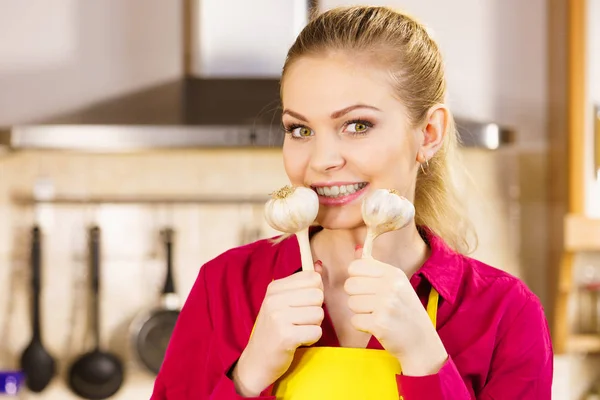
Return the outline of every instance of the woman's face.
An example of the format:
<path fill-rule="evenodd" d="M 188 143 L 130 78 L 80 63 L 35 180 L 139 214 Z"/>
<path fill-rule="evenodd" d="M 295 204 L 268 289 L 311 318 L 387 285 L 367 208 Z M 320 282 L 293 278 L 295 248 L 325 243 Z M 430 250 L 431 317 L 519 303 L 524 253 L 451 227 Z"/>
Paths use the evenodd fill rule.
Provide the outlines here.
<path fill-rule="evenodd" d="M 354 61 L 342 55 L 323 57 L 304 57 L 295 61 L 287 72 L 282 84 L 283 122 L 286 132 L 283 150 L 284 163 L 287 175 L 293 185 L 310 187 L 317 191 L 321 203 L 317 223 L 328 229 L 350 229 L 363 225 L 361 210 L 362 199 L 370 192 L 378 188 L 395 189 L 409 199 L 413 199 L 419 156 L 427 157 L 427 127 L 412 128 L 404 105 L 395 97 L 386 71 Z"/>

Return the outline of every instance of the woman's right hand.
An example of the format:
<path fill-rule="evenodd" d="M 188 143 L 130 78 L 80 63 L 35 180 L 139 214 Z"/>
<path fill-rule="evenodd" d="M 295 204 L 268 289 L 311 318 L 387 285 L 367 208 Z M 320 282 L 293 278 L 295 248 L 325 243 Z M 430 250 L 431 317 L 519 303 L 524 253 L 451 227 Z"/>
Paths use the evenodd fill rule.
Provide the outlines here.
<path fill-rule="evenodd" d="M 322 334 L 321 323 L 324 317 L 324 311 L 322 307 L 324 299 L 323 285 L 321 275 L 314 271 L 301 271 L 290 276 L 270 283 L 257 318 L 253 334 L 248 344 L 242 353 L 232 373 L 232 377 L 238 394 L 245 397 L 256 397 L 286 372 L 292 362 L 295 351 L 300 346 L 313 344 L 319 340 Z"/>

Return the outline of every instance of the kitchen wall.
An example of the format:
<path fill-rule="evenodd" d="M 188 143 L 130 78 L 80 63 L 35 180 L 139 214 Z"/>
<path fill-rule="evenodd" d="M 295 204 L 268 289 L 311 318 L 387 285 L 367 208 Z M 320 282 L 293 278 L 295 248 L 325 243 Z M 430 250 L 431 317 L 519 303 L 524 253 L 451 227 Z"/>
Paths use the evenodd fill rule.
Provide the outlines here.
<path fill-rule="evenodd" d="M 38 176 L 49 178 L 58 194 L 138 194 L 265 193 L 285 182 L 278 151 L 231 151 L 167 152 L 117 156 L 23 153 L 0 157 L 0 268 L 0 368 L 12 368 L 29 337 L 27 305 L 27 230 L 38 214 L 44 226 L 44 333 L 49 349 L 66 361 L 85 349 L 85 320 L 81 307 L 85 276 L 84 225 L 98 219 L 104 232 L 103 331 L 106 344 L 123 354 L 124 328 L 136 311 L 153 303 L 161 278 L 162 255 L 154 233 L 162 223 L 173 223 L 178 233 L 176 268 L 180 295 L 185 298 L 201 263 L 237 243 L 239 229 L 253 219 L 251 207 L 209 207 L 191 206 L 154 208 L 138 206 L 85 207 L 59 206 L 33 209 L 15 205 L 11 198 L 15 192 L 30 193 Z M 496 152 L 464 150 L 465 163 L 474 180 L 467 188 L 469 213 L 479 230 L 480 248 L 473 256 L 521 277 L 547 304 L 546 147 L 546 2 L 542 0 L 523 2 L 513 0 L 437 2 L 433 5 L 416 0 L 370 1 L 404 8 L 428 24 L 446 56 L 450 105 L 459 115 L 506 124 L 517 129 L 518 141 L 514 147 Z M 52 6 L 23 4 L 17 0 L 5 1 L 0 6 L 0 36 L 20 39 L 0 42 L 0 125 L 26 122 L 52 116 L 172 79 L 180 74 L 179 3 L 156 0 L 106 0 L 91 3 L 72 0 L 56 0 Z M 590 382 L 582 363 L 569 357 L 558 357 L 554 398 L 572 399 Z M 132 376 L 118 399 L 147 398 L 152 380 L 128 361 Z M 70 399 L 61 380 L 57 380 L 41 398 Z M 323 0 L 323 9 L 350 2 Z M 218 175 L 205 173 L 218 170 Z"/>
<path fill-rule="evenodd" d="M 3 0 L 0 5 L 0 93 L 0 126 L 43 119 L 72 110 L 86 107 L 102 100 L 139 90 L 155 84 L 174 79 L 180 75 L 182 66 L 180 54 L 181 45 L 180 2 L 155 0 L 104 0 L 98 1 L 58 0 L 33 5 L 19 0 Z"/>
<path fill-rule="evenodd" d="M 128 332 L 136 315 L 157 304 L 165 269 L 164 253 L 157 232 L 167 224 L 175 228 L 175 283 L 182 300 L 186 298 L 201 265 L 229 248 L 240 245 L 241 228 L 261 226 L 266 237 L 275 234 L 264 222 L 261 206 L 257 211 L 248 205 L 214 206 L 179 205 L 145 206 L 17 206 L 11 199 L 14 194 L 29 192 L 39 178 L 52 185 L 57 194 L 70 195 L 191 195 L 264 195 L 285 183 L 279 150 L 264 151 L 217 151 L 158 153 L 119 156 L 33 153 L 22 153 L 0 159 L 0 313 L 0 369 L 15 368 L 20 354 L 30 339 L 28 297 L 28 256 L 29 230 L 34 222 L 41 223 L 43 234 L 43 277 L 42 320 L 44 343 L 58 359 L 61 376 L 65 373 L 73 359 L 90 347 L 86 311 L 87 270 L 86 226 L 96 222 L 102 230 L 102 278 L 101 327 L 103 345 L 125 360 L 128 373 L 126 384 L 115 399 L 149 399 L 154 378 L 139 368 L 128 346 Z M 51 399 L 76 399 L 65 389 L 63 377 L 55 380 L 48 390 L 36 398 Z M 205 172 L 219 170 L 219 176 Z"/>

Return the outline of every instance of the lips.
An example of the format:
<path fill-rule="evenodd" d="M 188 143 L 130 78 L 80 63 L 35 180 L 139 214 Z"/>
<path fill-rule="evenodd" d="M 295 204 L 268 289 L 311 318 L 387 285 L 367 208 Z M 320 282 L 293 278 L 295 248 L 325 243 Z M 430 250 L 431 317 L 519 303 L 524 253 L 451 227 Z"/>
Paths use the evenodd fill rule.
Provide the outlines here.
<path fill-rule="evenodd" d="M 368 185 L 368 182 L 357 182 L 355 183 L 345 183 L 326 185 L 316 185 L 312 187 L 318 194 L 320 204 L 335 206 L 340 206 L 348 204 L 354 201 L 358 198 L 361 197 Z"/>
<path fill-rule="evenodd" d="M 325 186 L 321 186 L 314 188 L 318 195 L 333 198 L 341 197 L 352 194 L 364 188 L 368 184 L 365 182 L 360 183 Z"/>

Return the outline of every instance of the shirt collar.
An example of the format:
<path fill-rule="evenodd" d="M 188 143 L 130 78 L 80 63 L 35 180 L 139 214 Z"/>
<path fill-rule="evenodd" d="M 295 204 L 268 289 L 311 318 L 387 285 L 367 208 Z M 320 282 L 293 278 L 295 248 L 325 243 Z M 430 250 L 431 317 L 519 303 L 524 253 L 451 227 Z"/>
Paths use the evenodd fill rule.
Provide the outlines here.
<path fill-rule="evenodd" d="M 442 238 L 433 233 L 429 228 L 423 227 L 418 228 L 430 249 L 430 256 L 411 278 L 411 283 L 416 289 L 422 282 L 423 278 L 431 284 L 445 301 L 452 303 L 456 301 L 463 274 L 463 263 L 461 257 L 444 242 Z M 284 240 L 281 244 L 279 253 L 276 257 L 276 263 L 282 267 L 275 268 L 274 279 L 280 279 L 301 270 L 301 263 L 299 255 L 299 248 L 297 239 L 293 236 Z M 323 228 L 317 227 L 310 227 L 310 234 L 314 234 Z"/>
<path fill-rule="evenodd" d="M 461 257 L 445 243 L 443 239 L 435 234 L 429 228 L 421 227 L 419 229 L 422 235 L 428 244 L 430 249 L 430 256 L 411 278 L 411 282 L 415 288 L 419 285 L 424 278 L 433 286 L 443 299 L 451 303 L 455 303 L 458 293 L 463 274 L 463 262 Z"/>

